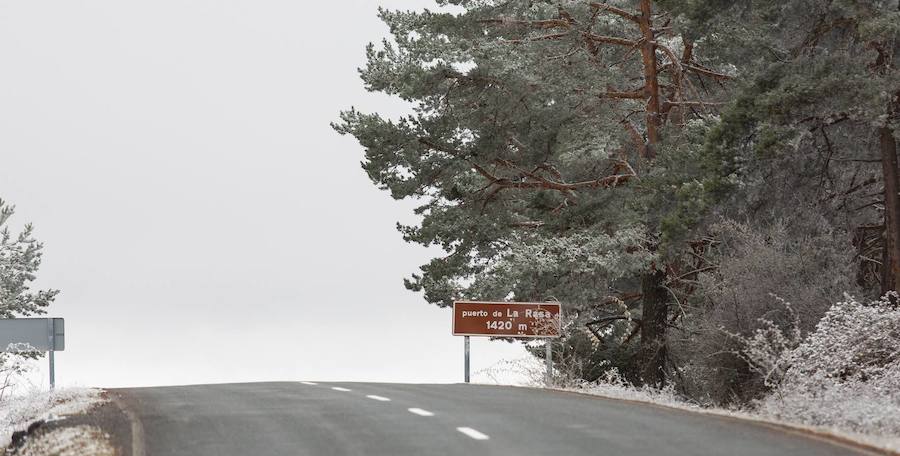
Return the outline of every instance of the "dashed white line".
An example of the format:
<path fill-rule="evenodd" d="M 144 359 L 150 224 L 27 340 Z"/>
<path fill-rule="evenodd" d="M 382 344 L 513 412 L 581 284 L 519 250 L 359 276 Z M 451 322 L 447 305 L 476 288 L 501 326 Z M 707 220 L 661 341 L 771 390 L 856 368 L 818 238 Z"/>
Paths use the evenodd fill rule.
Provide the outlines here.
<path fill-rule="evenodd" d="M 408 411 L 414 414 L 421 416 L 429 417 L 430 416 L 434 416 L 434 413 L 431 412 L 420 408 L 409 408 Z"/>
<path fill-rule="evenodd" d="M 457 430 L 462 433 L 473 439 L 478 440 L 488 440 L 489 436 L 469 427 L 458 427 Z"/>
<path fill-rule="evenodd" d="M 367 395 L 366 397 L 371 399 L 384 402 L 389 401 L 390 401 L 390 399 L 382 396 L 374 395 Z"/>
<path fill-rule="evenodd" d="M 307 385 L 314 386 L 318 385 L 318 383 L 305 381 L 301 381 L 300 383 Z"/>
<path fill-rule="evenodd" d="M 330 388 L 336 391 L 347 392 L 349 392 L 353 390 L 341 387 L 334 387 Z"/>

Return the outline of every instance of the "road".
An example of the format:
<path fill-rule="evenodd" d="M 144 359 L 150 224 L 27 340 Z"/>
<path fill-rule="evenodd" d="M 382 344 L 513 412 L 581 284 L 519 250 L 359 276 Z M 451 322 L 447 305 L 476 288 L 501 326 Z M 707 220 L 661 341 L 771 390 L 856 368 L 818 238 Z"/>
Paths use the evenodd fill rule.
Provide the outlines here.
<path fill-rule="evenodd" d="M 360 383 L 281 382 L 142 388 L 113 390 L 136 424 L 137 455 L 316 455 L 380 455 L 391 456 L 424 455 L 730 455 L 839 455 L 871 453 L 759 424 L 634 403 L 561 392 L 522 388 L 457 384 L 425 385 Z"/>

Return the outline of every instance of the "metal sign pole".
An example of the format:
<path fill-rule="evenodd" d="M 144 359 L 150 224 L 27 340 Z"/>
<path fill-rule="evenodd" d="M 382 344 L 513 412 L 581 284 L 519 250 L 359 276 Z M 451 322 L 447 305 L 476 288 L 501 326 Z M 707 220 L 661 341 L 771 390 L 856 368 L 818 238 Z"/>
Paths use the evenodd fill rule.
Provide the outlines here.
<path fill-rule="evenodd" d="M 50 388 L 52 391 L 55 387 L 55 373 L 54 352 L 49 350 L 49 374 Z"/>
<path fill-rule="evenodd" d="M 54 357 L 55 343 L 55 321 L 52 319 L 47 319 L 50 327 L 48 333 L 49 351 L 48 349 L 49 367 L 49 377 L 50 389 L 53 390 L 55 386 L 55 361 Z"/>
<path fill-rule="evenodd" d="M 546 371 L 546 375 L 545 382 L 547 386 L 550 386 L 552 379 L 552 346 L 550 340 L 548 340 L 545 345 L 545 353 Z"/>
<path fill-rule="evenodd" d="M 470 336 L 464 336 L 464 380 L 466 384 L 470 382 Z"/>
<path fill-rule="evenodd" d="M 51 389 L 55 388 L 55 351 L 65 351 L 65 324 L 63 318 L 0 318 L 0 353 L 4 353 L 11 344 L 28 346 L 31 351 L 48 353 L 49 369 L 49 381 Z"/>

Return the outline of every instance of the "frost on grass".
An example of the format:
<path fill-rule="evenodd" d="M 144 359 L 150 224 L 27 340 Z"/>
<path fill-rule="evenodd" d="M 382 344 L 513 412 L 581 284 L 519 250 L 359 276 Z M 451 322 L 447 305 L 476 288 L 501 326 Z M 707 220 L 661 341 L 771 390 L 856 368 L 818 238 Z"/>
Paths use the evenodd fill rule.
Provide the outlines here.
<path fill-rule="evenodd" d="M 0 447 L 5 447 L 9 445 L 12 434 L 17 431 L 24 430 L 34 421 L 41 420 L 51 421 L 87 411 L 92 406 L 101 402 L 101 391 L 96 389 L 80 388 L 69 388 L 50 391 L 41 391 L 19 396 L 4 399 L 0 404 Z"/>
<path fill-rule="evenodd" d="M 678 395 L 674 388 L 670 386 L 660 389 L 644 386 L 635 386 L 624 380 L 615 368 L 609 368 L 602 379 L 595 382 L 585 382 L 581 384 L 571 385 L 560 389 L 623 400 L 644 402 L 676 408 L 696 410 L 700 406 L 688 402 Z"/>
<path fill-rule="evenodd" d="M 30 441 L 16 453 L 16 456 L 43 456 L 47 455 L 68 456 L 82 456 L 86 455 L 97 456 L 115 456 L 115 451 L 110 442 L 109 436 L 100 429 L 94 426 L 80 425 L 78 426 L 59 428 L 40 434 Z"/>

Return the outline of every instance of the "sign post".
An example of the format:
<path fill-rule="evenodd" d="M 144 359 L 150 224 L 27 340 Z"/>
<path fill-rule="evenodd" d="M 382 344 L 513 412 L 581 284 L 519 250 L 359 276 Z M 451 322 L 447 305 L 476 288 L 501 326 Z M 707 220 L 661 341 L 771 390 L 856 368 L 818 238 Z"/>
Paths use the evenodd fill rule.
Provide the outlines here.
<path fill-rule="evenodd" d="M 464 378 L 466 383 L 470 383 L 470 336 L 528 338 L 558 338 L 561 334 L 561 307 L 559 303 L 525 303 L 470 301 L 458 301 L 453 303 L 453 322 L 452 335 L 464 336 Z M 552 377 L 552 357 L 550 340 L 547 340 L 545 356 L 547 369 L 546 380 L 548 385 Z"/>
<path fill-rule="evenodd" d="M 0 352 L 6 352 L 9 348 L 27 351 L 41 351 L 48 352 L 49 364 L 49 380 L 51 389 L 55 388 L 55 366 L 54 351 L 64 351 L 65 345 L 64 318 L 15 318 L 13 319 L 0 319 Z M 21 348 L 16 347 L 18 344 Z"/>
<path fill-rule="evenodd" d="M 545 361 L 546 367 L 545 380 L 545 384 L 549 385 L 552 380 L 552 348 L 551 341 L 547 340 L 545 344 Z"/>
<path fill-rule="evenodd" d="M 470 383 L 470 336 L 464 336 L 464 379 L 465 383 Z"/>

